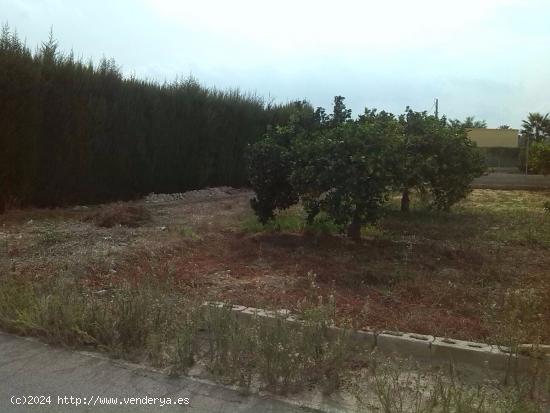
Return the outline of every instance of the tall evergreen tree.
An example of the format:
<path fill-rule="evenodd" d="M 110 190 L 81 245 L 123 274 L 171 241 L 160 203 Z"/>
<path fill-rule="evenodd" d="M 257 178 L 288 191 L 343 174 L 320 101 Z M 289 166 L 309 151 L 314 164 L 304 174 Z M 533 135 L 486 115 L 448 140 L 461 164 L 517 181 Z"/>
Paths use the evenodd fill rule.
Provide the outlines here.
<path fill-rule="evenodd" d="M 103 59 L 96 65 L 75 59 L 72 53 L 62 54 L 52 33 L 33 54 L 5 24 L 0 32 L 0 209 L 12 204 L 50 206 L 134 198 L 152 192 L 177 192 L 212 185 L 246 185 L 247 177 L 243 156 L 246 145 L 257 140 L 268 130 L 268 124 L 287 124 L 291 115 L 299 123 L 307 123 L 309 114 L 313 120 L 313 108 L 306 102 L 284 105 L 265 105 L 262 99 L 233 90 L 225 91 L 205 88 L 192 78 L 162 84 L 123 76 L 113 59 Z"/>

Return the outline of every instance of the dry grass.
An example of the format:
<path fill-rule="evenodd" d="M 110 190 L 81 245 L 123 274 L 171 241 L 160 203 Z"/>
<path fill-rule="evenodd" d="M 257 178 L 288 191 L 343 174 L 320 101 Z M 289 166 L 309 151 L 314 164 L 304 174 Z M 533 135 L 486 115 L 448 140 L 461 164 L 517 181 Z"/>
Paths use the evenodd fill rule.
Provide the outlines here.
<path fill-rule="evenodd" d="M 541 206 L 549 194 L 538 192 L 475 190 L 468 199 L 460 204 L 449 214 L 427 211 L 417 204 L 409 215 L 402 215 L 394 207 L 377 226 L 364 229 L 364 241 L 357 245 L 340 236 L 336 226 L 326 221 L 319 222 L 313 231 L 304 228 L 300 209 L 289 211 L 266 230 L 256 224 L 246 199 L 240 195 L 231 201 L 211 199 L 169 202 L 158 205 L 140 203 L 120 204 L 86 210 L 50 210 L 13 211 L 0 217 L 0 268 L 16 276 L 38 279 L 58 276 L 68 271 L 84 285 L 98 290 L 110 288 L 126 280 L 137 283 L 148 275 L 160 280 L 170 279 L 178 292 L 262 308 L 284 308 L 301 311 L 317 304 L 320 296 L 326 302 L 332 295 L 336 304 L 336 319 L 339 324 L 353 327 L 399 330 L 477 340 L 500 341 L 501 324 L 506 317 L 506 297 L 514 291 L 536 290 L 534 306 L 541 311 L 535 322 L 542 326 L 538 340 L 550 343 L 550 314 L 543 298 L 550 295 L 550 217 Z M 125 205 L 150 212 L 150 223 L 139 227 L 116 226 L 109 228 L 97 226 L 87 216 L 124 215 Z"/>
<path fill-rule="evenodd" d="M 366 346 L 354 344 L 345 331 L 332 335 L 329 330 L 334 314 L 334 302 L 318 305 L 301 314 L 302 323 L 286 323 L 283 315 L 265 320 L 238 317 L 229 307 L 205 306 L 174 291 L 170 282 L 160 282 L 156 279 L 144 279 L 138 284 L 123 283 L 108 290 L 95 291 L 81 285 L 71 277 L 36 281 L 3 276 L 0 285 L 0 329 L 42 337 L 50 342 L 74 347 L 101 350 L 115 356 L 155 366 L 171 374 L 189 373 L 190 367 L 202 375 L 237 385 L 244 390 L 268 390 L 278 394 L 298 393 L 298 398 L 314 390 L 327 396 L 337 391 L 336 401 L 342 402 L 341 395 L 353 395 L 357 400 L 352 411 L 381 411 L 387 413 L 454 413 L 463 412 L 494 413 L 523 412 L 542 413 L 547 405 L 550 386 L 547 371 L 531 381 L 522 376 L 514 383 L 504 384 L 493 377 L 478 377 L 474 380 L 460 375 L 458 370 L 419 364 L 404 360 L 388 359 L 368 352 Z"/>
<path fill-rule="evenodd" d="M 313 228 L 305 228 L 299 207 L 287 212 L 267 229 L 258 226 L 243 194 L 231 200 L 210 199 L 149 204 L 142 202 L 66 210 L 13 210 L 0 216 L 0 324 L 4 330 L 43 336 L 49 341 L 76 346 L 92 346 L 119 356 L 180 372 L 200 364 L 213 374 L 240 385 L 266 387 L 277 392 L 299 391 L 311 383 L 322 386 L 327 392 L 347 389 L 349 373 L 366 370 L 364 381 L 372 393 L 365 408 L 391 413 L 404 411 L 463 412 L 542 412 L 548 401 L 528 390 L 545 383 L 539 375 L 504 388 L 480 389 L 449 377 L 439 381 L 440 373 L 424 373 L 383 365 L 371 359 L 350 360 L 346 342 L 328 342 L 325 332 L 326 322 L 365 328 L 400 330 L 515 345 L 525 342 L 550 343 L 550 216 L 542 209 L 547 193 L 476 190 L 449 215 L 426 210 L 418 204 L 409 215 L 401 215 L 394 206 L 377 226 L 364 229 L 362 243 L 354 244 L 338 234 L 338 227 L 323 219 Z M 254 323 L 242 328 L 225 312 L 206 314 L 195 310 L 204 299 L 271 309 L 287 309 L 312 316 L 320 309 L 331 309 L 298 336 L 281 326 L 266 329 Z M 147 212 L 136 214 L 139 225 L 123 225 L 129 207 Z M 113 216 L 113 226 L 101 226 L 91 217 Z"/>
<path fill-rule="evenodd" d="M 99 227 L 107 228 L 111 228 L 118 225 L 129 227 L 139 227 L 151 221 L 151 213 L 143 205 L 130 205 L 122 203 L 117 203 L 104 206 L 98 211 L 92 213 L 84 217 L 84 221 L 92 222 Z"/>

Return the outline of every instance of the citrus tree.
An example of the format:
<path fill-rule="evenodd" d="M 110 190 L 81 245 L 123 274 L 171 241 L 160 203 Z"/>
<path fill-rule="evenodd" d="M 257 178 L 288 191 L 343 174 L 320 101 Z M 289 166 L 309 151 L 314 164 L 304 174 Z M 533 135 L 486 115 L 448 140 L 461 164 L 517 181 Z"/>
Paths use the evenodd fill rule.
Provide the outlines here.
<path fill-rule="evenodd" d="M 486 168 L 484 158 L 474 142 L 469 139 L 464 127 L 448 125 L 440 131 L 440 139 L 437 151 L 430 161 L 430 168 L 431 172 L 428 177 L 428 187 L 432 197 L 432 206 L 438 209 L 448 211 L 452 205 L 463 199 L 470 193 L 472 181 L 483 174 Z"/>
<path fill-rule="evenodd" d="M 349 237 L 359 241 L 362 226 L 366 223 L 376 221 L 386 200 L 394 180 L 390 163 L 395 160 L 392 136 L 384 135 L 376 125 L 357 122 L 343 124 L 332 129 L 298 140 L 293 147 L 295 158 L 294 169 L 291 175 L 291 183 L 301 198 L 308 215 L 308 221 L 311 222 L 317 212 L 323 211 L 338 224 L 345 228 Z"/>
<path fill-rule="evenodd" d="M 348 236 L 355 240 L 360 239 L 361 227 L 378 219 L 390 194 L 397 189 L 402 192 L 402 210 L 409 210 L 409 194 L 412 189 L 431 194 L 433 208 L 446 210 L 468 194 L 472 180 L 483 173 L 484 167 L 483 157 L 467 137 L 466 130 L 460 122 L 452 122 L 409 109 L 399 117 L 387 112 L 368 109 L 356 119 L 351 119 L 342 97 L 336 96 L 333 114 L 327 115 L 322 107 L 308 114 L 312 120 L 307 128 L 295 118 L 289 124 L 272 128 L 269 136 L 249 148 L 248 163 L 250 182 L 257 195 L 251 203 L 260 221 L 264 223 L 273 218 L 276 210 L 287 208 L 300 200 L 307 214 L 307 220 L 310 225 L 321 211 L 346 230 Z"/>
<path fill-rule="evenodd" d="M 287 147 L 281 145 L 271 138 L 268 138 L 255 144 L 250 148 L 247 154 L 247 163 L 249 179 L 251 185 L 257 195 L 251 201 L 251 206 L 262 224 L 266 224 L 270 219 L 274 218 L 275 209 L 285 209 L 294 204 L 298 201 L 298 196 L 290 182 L 290 175 L 292 171 L 292 158 L 291 153 Z"/>
<path fill-rule="evenodd" d="M 467 136 L 466 129 L 461 122 L 453 121 L 449 122 L 445 117 L 440 118 L 430 115 L 426 112 L 416 112 L 407 107 L 405 114 L 398 117 L 402 128 L 401 142 L 399 152 L 402 160 L 397 165 L 397 170 L 395 174 L 399 182 L 398 188 L 402 193 L 401 210 L 405 212 L 409 210 L 410 206 L 409 193 L 413 189 L 430 194 L 432 198 L 432 206 L 438 209 L 447 210 L 454 204 L 466 196 L 470 192 L 471 183 L 475 177 L 481 176 L 485 168 L 484 158 L 475 145 Z"/>

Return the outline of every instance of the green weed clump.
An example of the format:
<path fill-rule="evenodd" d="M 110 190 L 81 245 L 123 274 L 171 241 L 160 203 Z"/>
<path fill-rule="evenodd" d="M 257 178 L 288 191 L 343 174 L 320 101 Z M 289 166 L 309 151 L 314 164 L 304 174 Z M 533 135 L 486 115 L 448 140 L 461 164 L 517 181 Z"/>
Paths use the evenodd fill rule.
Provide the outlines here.
<path fill-rule="evenodd" d="M 272 220 L 266 222 L 266 224 L 262 224 L 256 216 L 250 215 L 244 218 L 241 224 L 241 228 L 246 232 L 254 233 L 283 231 L 294 232 L 302 232 L 305 228 L 305 213 L 301 208 L 295 207 L 289 209 L 280 211 Z"/>
<path fill-rule="evenodd" d="M 45 247 L 51 246 L 60 242 L 65 239 L 65 234 L 61 233 L 51 226 L 48 226 L 38 232 L 38 236 L 37 238 L 40 244 Z"/>
<path fill-rule="evenodd" d="M 246 232 L 253 233 L 287 232 L 302 233 L 313 235 L 332 235 L 342 233 L 343 227 L 337 224 L 324 213 L 319 213 L 312 222 L 307 223 L 307 215 L 301 206 L 294 206 L 285 210 L 278 211 L 274 218 L 262 224 L 256 216 L 250 215 L 245 217 L 241 223 L 241 229 Z M 368 234 L 369 230 L 372 226 L 368 226 L 365 233 Z"/>

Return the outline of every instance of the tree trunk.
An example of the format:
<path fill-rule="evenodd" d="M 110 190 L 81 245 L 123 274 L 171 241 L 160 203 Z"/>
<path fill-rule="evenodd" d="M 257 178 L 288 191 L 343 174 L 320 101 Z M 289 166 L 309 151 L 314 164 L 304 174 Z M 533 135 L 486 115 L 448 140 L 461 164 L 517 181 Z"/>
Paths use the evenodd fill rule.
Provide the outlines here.
<path fill-rule="evenodd" d="M 359 242 L 361 238 L 361 223 L 359 219 L 357 214 L 355 214 L 354 217 L 347 230 L 347 236 L 356 242 Z"/>
<path fill-rule="evenodd" d="M 401 211 L 404 212 L 409 212 L 410 208 L 410 202 L 409 193 L 409 189 L 407 188 L 405 189 L 404 189 L 402 193 L 401 206 Z"/>

